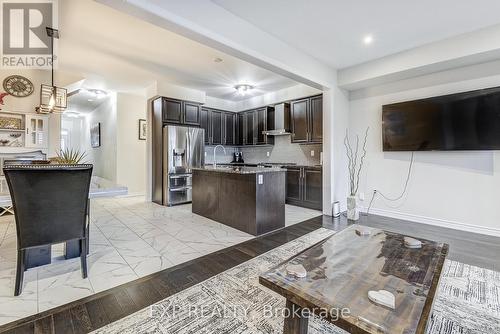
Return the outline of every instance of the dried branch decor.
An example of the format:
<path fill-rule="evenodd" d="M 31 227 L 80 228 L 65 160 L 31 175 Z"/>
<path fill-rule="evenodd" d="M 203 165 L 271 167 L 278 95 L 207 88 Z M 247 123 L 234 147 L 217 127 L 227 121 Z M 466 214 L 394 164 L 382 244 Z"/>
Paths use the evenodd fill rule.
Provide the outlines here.
<path fill-rule="evenodd" d="M 367 153 L 366 148 L 367 139 L 369 127 L 367 127 L 364 138 L 361 155 L 359 151 L 359 135 L 356 135 L 356 141 L 354 151 L 349 138 L 348 131 L 347 129 L 344 140 L 348 160 L 349 180 L 350 192 L 350 196 L 355 196 L 358 192 L 360 176 L 364 161 Z"/>

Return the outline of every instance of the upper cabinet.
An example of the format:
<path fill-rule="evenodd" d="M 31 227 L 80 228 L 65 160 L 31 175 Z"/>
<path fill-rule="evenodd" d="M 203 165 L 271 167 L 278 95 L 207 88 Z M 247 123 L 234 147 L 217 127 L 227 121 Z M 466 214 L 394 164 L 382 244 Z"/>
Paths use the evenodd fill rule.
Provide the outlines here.
<path fill-rule="evenodd" d="M 309 103 L 309 99 L 304 99 L 291 102 L 291 124 L 292 138 L 292 142 L 299 143 L 303 143 L 308 142 L 309 135 L 308 126 Z"/>
<path fill-rule="evenodd" d="M 274 129 L 274 107 L 264 107 L 258 109 L 242 112 L 238 114 L 238 119 L 237 123 L 238 133 L 237 143 L 241 145 L 270 145 L 274 144 L 274 137 L 263 134 L 264 131 Z"/>
<path fill-rule="evenodd" d="M 48 148 L 48 116 L 31 114 L 26 114 L 25 127 L 26 125 L 26 138 L 25 147 L 34 148 Z"/>
<path fill-rule="evenodd" d="M 200 104 L 191 102 L 183 102 L 184 121 L 183 123 L 187 125 L 200 126 L 201 120 L 200 119 L 201 108 Z"/>
<path fill-rule="evenodd" d="M 207 108 L 202 108 L 201 113 L 201 126 L 205 131 L 205 144 L 210 145 L 216 145 L 220 144 L 225 145 L 239 145 L 236 141 L 237 113 Z"/>
<path fill-rule="evenodd" d="M 310 98 L 310 118 L 309 122 L 310 126 L 310 142 L 318 143 L 322 143 L 323 138 L 322 133 L 323 125 L 322 121 L 323 109 L 323 101 L 322 96 L 318 96 Z"/>
<path fill-rule="evenodd" d="M 247 146 L 256 145 L 274 145 L 274 136 L 264 134 L 264 132 L 275 129 L 275 108 L 268 106 L 236 113 L 229 111 L 225 111 L 204 107 L 197 103 L 164 97 L 160 97 L 153 102 L 153 113 L 160 115 L 163 123 L 193 126 L 199 126 L 205 130 L 205 145 Z M 287 109 L 285 129 L 288 128 L 288 118 L 290 122 L 291 143 L 308 144 L 322 143 L 322 126 L 323 104 L 322 95 L 297 100 L 291 101 L 289 115 Z"/>
<path fill-rule="evenodd" d="M 236 113 L 230 112 L 223 112 L 223 126 L 224 130 L 223 137 L 223 145 L 237 145 L 236 140 L 236 120 L 237 116 Z"/>
<path fill-rule="evenodd" d="M 201 105 L 197 103 L 164 97 L 161 97 L 153 102 L 153 108 L 159 108 L 161 105 L 161 109 L 162 118 L 163 122 L 171 124 L 179 124 L 193 126 L 200 126 L 201 118 Z M 161 99 L 161 103 L 156 102 Z"/>
<path fill-rule="evenodd" d="M 322 143 L 322 95 L 293 101 L 290 103 L 291 109 L 291 125 L 292 137 L 291 139 L 293 143 Z"/>
<path fill-rule="evenodd" d="M 214 145 L 218 145 L 223 143 L 223 122 L 222 111 L 215 110 L 211 110 L 210 114 L 209 115 L 211 126 L 210 133 L 211 131 L 211 140 L 210 144 Z"/>
<path fill-rule="evenodd" d="M 200 127 L 204 129 L 205 144 L 210 144 L 211 133 L 210 118 L 209 113 L 210 115 L 210 110 L 205 108 L 201 108 L 200 115 Z"/>

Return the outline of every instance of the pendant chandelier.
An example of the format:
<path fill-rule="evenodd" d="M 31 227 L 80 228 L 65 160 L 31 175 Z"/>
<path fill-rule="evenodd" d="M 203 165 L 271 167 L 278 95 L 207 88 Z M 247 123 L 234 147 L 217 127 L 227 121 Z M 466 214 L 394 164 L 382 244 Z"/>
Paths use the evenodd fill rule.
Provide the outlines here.
<path fill-rule="evenodd" d="M 67 107 L 67 90 L 61 87 L 57 87 L 54 83 L 54 38 L 59 39 L 59 31 L 50 27 L 46 27 L 47 34 L 50 38 L 51 42 L 51 85 L 43 84 L 41 85 L 40 98 L 40 105 L 37 109 L 37 112 L 42 113 L 62 113 Z"/>

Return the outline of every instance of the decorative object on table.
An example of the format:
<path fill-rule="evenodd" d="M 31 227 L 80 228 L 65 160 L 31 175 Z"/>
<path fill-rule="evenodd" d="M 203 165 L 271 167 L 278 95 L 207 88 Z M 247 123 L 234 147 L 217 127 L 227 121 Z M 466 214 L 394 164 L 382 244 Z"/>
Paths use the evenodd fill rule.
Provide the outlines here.
<path fill-rule="evenodd" d="M 375 291 L 372 290 L 368 291 L 368 299 L 375 303 L 389 308 L 394 310 L 395 308 L 395 295 L 390 292 L 386 290 L 381 290 Z"/>
<path fill-rule="evenodd" d="M 101 134 L 100 127 L 100 123 L 96 123 L 92 125 L 90 129 L 90 133 L 91 147 L 96 148 L 101 146 L 100 136 Z"/>
<path fill-rule="evenodd" d="M 3 87 L 6 92 L 11 95 L 15 97 L 26 97 L 32 94 L 34 90 L 34 86 L 32 82 L 28 79 L 20 75 L 11 75 L 3 80 Z"/>
<path fill-rule="evenodd" d="M 362 236 L 369 236 L 371 233 L 371 229 L 367 227 L 363 226 L 358 226 L 355 231 L 357 235 Z"/>
<path fill-rule="evenodd" d="M 139 131 L 139 137 L 138 135 L 139 140 L 146 140 L 147 136 L 147 124 L 145 119 L 139 119 L 139 125 L 138 129 Z"/>
<path fill-rule="evenodd" d="M 5 116 L 0 115 L 0 128 L 2 129 L 6 129 L 21 130 L 22 128 L 22 119 L 20 118 Z"/>
<path fill-rule="evenodd" d="M 3 102 L 4 97 L 9 95 L 8 93 L 2 92 L 4 93 L 0 93 L 0 105 L 4 105 L 4 100 Z M 0 109 L 1 111 L 1 106 Z"/>
<path fill-rule="evenodd" d="M 61 150 L 57 153 L 57 157 L 55 158 L 55 162 L 59 164 L 66 164 L 64 165 L 73 164 L 78 164 L 85 163 L 82 161 L 86 158 L 86 153 L 82 152 L 78 149 L 64 148 L 66 149 Z"/>
<path fill-rule="evenodd" d="M 405 247 L 409 248 L 416 249 L 422 248 L 422 243 L 420 240 L 409 237 L 404 237 L 404 243 Z"/>
<path fill-rule="evenodd" d="M 286 268 L 287 274 L 299 278 L 303 278 L 307 276 L 307 272 L 303 265 L 299 264 L 300 265 L 288 265 Z"/>
<path fill-rule="evenodd" d="M 59 30 L 47 27 L 46 28 L 47 35 L 50 37 L 51 43 L 51 85 L 42 84 L 40 94 L 40 106 L 36 110 L 40 113 L 50 113 L 57 112 L 62 113 L 67 107 L 67 90 L 61 87 L 57 87 L 54 82 L 54 38 L 59 39 Z"/>
<path fill-rule="evenodd" d="M 357 201 L 356 197 L 358 192 L 359 186 L 360 176 L 366 154 L 367 153 L 366 148 L 367 138 L 369 127 L 366 129 L 361 154 L 359 151 L 359 137 L 357 134 L 354 149 L 350 142 L 347 129 L 344 140 L 344 143 L 348 160 L 349 182 L 350 194 L 347 199 L 347 219 L 355 221 L 359 219 L 359 212 L 357 206 Z"/>

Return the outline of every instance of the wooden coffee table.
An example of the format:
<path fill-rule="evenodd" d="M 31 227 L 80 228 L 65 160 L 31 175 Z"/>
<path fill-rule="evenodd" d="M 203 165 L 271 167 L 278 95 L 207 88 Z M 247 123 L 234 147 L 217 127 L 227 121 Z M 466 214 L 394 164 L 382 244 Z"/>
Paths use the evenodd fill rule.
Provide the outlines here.
<path fill-rule="evenodd" d="M 444 261 L 448 251 L 447 244 L 422 239 L 422 249 L 410 249 L 404 246 L 403 235 L 372 228 L 370 236 L 358 236 L 355 231 L 356 224 L 309 248 L 260 276 L 259 280 L 261 284 L 287 298 L 285 314 L 284 333 L 307 333 L 308 321 L 307 311 L 320 316 L 350 333 L 399 333 L 403 334 L 424 333 L 430 316 Z M 395 309 L 391 309 L 368 300 L 368 292 L 370 291 L 387 290 L 395 295 Z M 302 264 L 307 271 L 307 278 L 298 278 L 288 275 L 286 270 L 287 264 Z"/>

